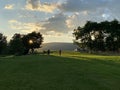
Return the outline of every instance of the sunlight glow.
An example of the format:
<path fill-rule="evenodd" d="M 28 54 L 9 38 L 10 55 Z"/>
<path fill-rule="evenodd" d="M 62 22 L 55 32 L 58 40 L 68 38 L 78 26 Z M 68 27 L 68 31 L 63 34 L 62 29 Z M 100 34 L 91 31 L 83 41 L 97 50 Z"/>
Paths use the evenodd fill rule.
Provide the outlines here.
<path fill-rule="evenodd" d="M 29 40 L 29 44 L 33 44 L 33 40 Z"/>

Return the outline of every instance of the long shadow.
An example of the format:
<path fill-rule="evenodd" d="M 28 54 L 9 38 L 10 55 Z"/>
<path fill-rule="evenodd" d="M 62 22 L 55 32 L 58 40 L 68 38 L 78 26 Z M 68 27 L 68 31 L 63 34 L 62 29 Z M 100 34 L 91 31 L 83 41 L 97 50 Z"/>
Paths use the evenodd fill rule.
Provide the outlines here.
<path fill-rule="evenodd" d="M 64 57 L 58 56 L 50 56 L 58 59 L 56 60 L 60 63 L 64 63 L 64 67 L 65 65 L 69 67 L 66 68 L 70 68 L 72 73 L 73 71 L 76 74 L 80 75 L 84 75 L 83 78 L 89 79 L 88 82 L 90 83 L 92 83 L 91 81 L 93 81 L 94 83 L 94 79 L 96 83 L 100 83 L 98 84 L 104 83 L 103 86 L 104 88 L 104 84 L 106 84 L 105 88 L 106 87 L 110 89 L 107 90 L 113 90 L 111 89 L 111 85 L 112 87 L 116 87 L 117 89 L 115 90 L 119 90 L 120 88 L 120 86 L 116 83 L 120 83 L 120 61 L 116 62 L 116 61 L 110 59 L 106 60 L 98 58 L 95 58 L 85 57 L 80 56 L 76 57 L 78 56 L 73 57 L 69 56 L 71 57 L 66 57 L 62 56 Z M 106 90 L 108 89 L 104 89 Z M 99 88 L 99 85 L 98 86 Z M 89 81 L 90 80 L 90 82 Z"/>
<path fill-rule="evenodd" d="M 91 71 L 92 70 L 98 71 L 98 73 L 100 69 L 100 72 L 109 73 L 108 76 L 110 73 L 114 75 L 114 74 L 118 75 L 119 79 L 120 79 L 119 75 L 120 77 L 120 60 L 118 61 L 116 61 L 111 59 L 103 60 L 105 59 L 96 58 L 84 57 L 80 56 L 76 57 L 78 56 L 72 57 L 65 57 L 55 56 L 51 56 L 57 58 L 58 58 L 60 59 L 56 59 L 60 62 L 61 62 L 69 64 L 69 66 L 74 67 L 74 66 L 78 68 L 82 68 L 86 70 L 86 69 Z"/>
<path fill-rule="evenodd" d="M 1 63 L 0 68 L 2 64 L 3 65 L 1 70 L 7 70 L 5 73 L 5 75 L 2 75 L 3 74 L 1 71 L 1 80 L 3 76 L 8 76 L 5 78 L 10 79 L 10 80 L 13 84 L 11 86 L 17 83 L 16 88 L 18 85 L 18 88 L 20 83 L 22 85 L 20 86 L 30 85 L 33 89 L 31 90 L 36 90 L 36 87 L 38 87 L 38 89 L 37 90 L 119 90 L 120 88 L 120 84 L 119 86 L 120 80 L 120 63 L 117 63 L 113 61 L 107 60 L 102 60 L 98 58 L 93 58 L 78 56 L 64 56 L 46 55 L 33 55 L 28 56 L 19 56 L 19 58 L 15 56 L 12 60 L 12 61 L 9 60 L 9 62 L 13 62 L 8 64 L 8 63 L 6 60 L 5 63 Z M 20 79 L 20 82 L 12 82 L 13 79 L 13 81 L 15 80 L 19 81 Z M 3 86 L 7 86 L 8 85 L 4 84 Z M 29 60 L 23 60 L 24 58 Z M 2 68 L 6 68 L 4 69 L 2 69 Z M 7 81 L 4 82 L 6 83 Z M 8 67 L 9 65 L 9 69 Z"/>

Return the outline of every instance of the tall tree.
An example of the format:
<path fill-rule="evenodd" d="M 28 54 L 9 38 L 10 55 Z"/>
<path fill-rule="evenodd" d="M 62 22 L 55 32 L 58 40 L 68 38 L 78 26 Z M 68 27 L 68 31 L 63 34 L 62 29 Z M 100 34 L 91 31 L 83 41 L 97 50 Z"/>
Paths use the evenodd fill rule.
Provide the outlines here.
<path fill-rule="evenodd" d="M 10 41 L 9 44 L 9 52 L 10 54 L 21 55 L 24 53 L 25 48 L 22 41 L 22 35 L 20 34 L 14 34 L 14 35 Z"/>
<path fill-rule="evenodd" d="M 82 27 L 79 26 L 77 29 L 74 29 L 74 33 L 73 34 L 75 38 L 75 40 L 73 41 L 77 42 L 77 46 L 79 42 L 79 46 L 85 46 L 83 47 L 89 49 L 87 50 L 102 51 L 108 50 L 113 51 L 118 51 L 120 47 L 120 22 L 116 20 L 114 20 L 110 22 L 108 21 L 104 21 L 99 23 L 95 22 L 89 21 Z"/>
<path fill-rule="evenodd" d="M 40 48 L 41 44 L 42 44 L 43 40 L 42 34 L 39 32 L 31 32 L 33 33 L 28 33 L 28 34 L 23 36 L 22 40 L 25 47 L 25 53 L 26 55 L 29 51 L 30 50 L 31 50 L 33 54 L 35 48 Z"/>
<path fill-rule="evenodd" d="M 5 52 L 7 46 L 7 43 L 6 36 L 4 36 L 1 32 L 0 34 L 0 54 L 6 53 Z"/>

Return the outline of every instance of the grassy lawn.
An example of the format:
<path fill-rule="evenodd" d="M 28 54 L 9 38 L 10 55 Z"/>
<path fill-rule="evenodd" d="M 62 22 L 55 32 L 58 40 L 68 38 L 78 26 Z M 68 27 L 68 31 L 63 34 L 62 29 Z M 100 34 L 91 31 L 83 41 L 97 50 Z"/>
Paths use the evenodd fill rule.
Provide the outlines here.
<path fill-rule="evenodd" d="M 61 56 L 60 57 L 57 53 L 53 53 L 53 54 L 49 56 L 45 55 L 34 55 L 20 56 L 16 56 L 0 57 L 0 90 L 120 90 L 120 56 L 103 56 L 99 55 L 85 54 L 73 52 L 66 52 L 61 54 L 63 55 Z"/>

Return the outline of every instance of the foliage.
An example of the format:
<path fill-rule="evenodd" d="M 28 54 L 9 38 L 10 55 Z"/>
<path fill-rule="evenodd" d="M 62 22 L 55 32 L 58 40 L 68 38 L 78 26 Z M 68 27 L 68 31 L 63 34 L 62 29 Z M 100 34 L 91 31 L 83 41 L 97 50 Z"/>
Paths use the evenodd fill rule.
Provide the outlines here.
<path fill-rule="evenodd" d="M 20 34 L 14 34 L 14 35 L 10 41 L 9 46 L 9 50 L 10 54 L 21 55 L 24 53 L 24 48 L 25 50 L 23 43 L 22 42 L 22 38 Z"/>
<path fill-rule="evenodd" d="M 25 48 L 25 54 L 28 53 L 28 52 L 31 48 L 32 52 L 32 54 L 35 48 L 40 48 L 41 43 L 42 45 L 43 39 L 42 34 L 39 32 L 31 32 L 33 33 L 28 33 L 28 34 L 23 36 L 22 40 Z"/>
<path fill-rule="evenodd" d="M 7 47 L 7 43 L 6 36 L 4 36 L 1 32 L 0 34 L 0 54 L 5 54 L 7 52 L 5 52 Z"/>
<path fill-rule="evenodd" d="M 19 55 L 24 54 L 28 54 L 31 48 L 33 54 L 35 48 L 40 48 L 41 43 L 42 45 L 43 40 L 42 33 L 41 35 L 38 31 L 38 34 L 37 32 L 33 32 L 31 33 L 26 34 L 28 35 L 14 34 L 14 35 L 10 41 L 9 46 L 9 50 L 11 54 L 15 54 Z"/>
<path fill-rule="evenodd" d="M 116 20 L 112 20 L 114 21 L 104 21 L 99 23 L 95 22 L 89 21 L 83 26 L 85 27 L 80 27 L 80 26 L 76 29 L 74 29 L 74 33 L 72 34 L 76 37 L 75 38 L 74 42 L 77 42 L 77 45 L 81 46 L 83 48 L 87 48 L 88 50 L 99 51 L 119 51 L 120 45 L 120 22 Z"/>

